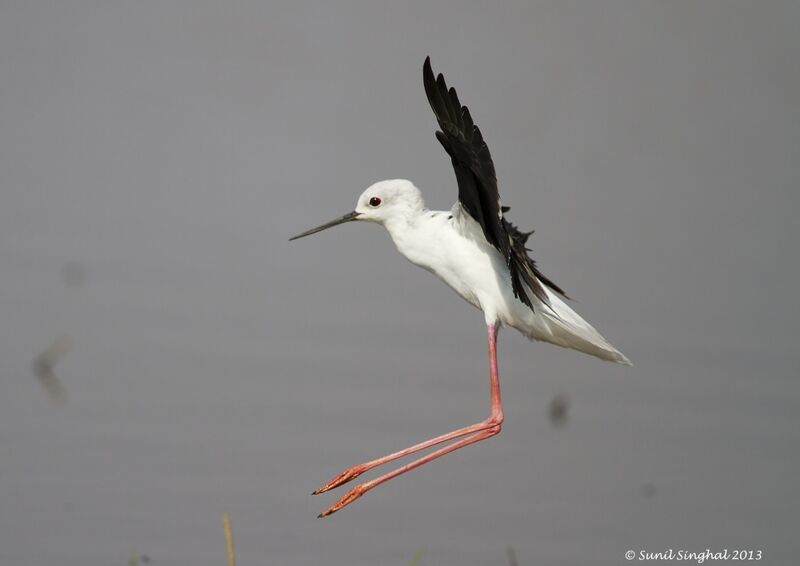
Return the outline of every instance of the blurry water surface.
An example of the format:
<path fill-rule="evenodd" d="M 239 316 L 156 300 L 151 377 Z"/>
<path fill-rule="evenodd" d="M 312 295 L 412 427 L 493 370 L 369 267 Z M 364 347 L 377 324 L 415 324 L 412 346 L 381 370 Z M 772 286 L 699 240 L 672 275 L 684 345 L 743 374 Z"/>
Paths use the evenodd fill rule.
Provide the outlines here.
<path fill-rule="evenodd" d="M 800 9 L 793 2 L 550 2 L 494 7 L 452 2 L 375 5 L 371 3 L 3 3 L 0 17 L 0 565 L 124 565 L 132 552 L 146 554 L 155 565 L 224 563 L 223 511 L 231 513 L 240 564 L 405 565 L 419 547 L 426 548 L 421 564 L 473 565 L 506 564 L 505 546 L 513 546 L 521 564 L 621 564 L 626 549 L 762 549 L 765 564 L 795 564 L 800 513 L 800 384 L 798 270 L 800 159 Z M 531 344 L 512 331 L 501 334 L 501 376 L 507 419 L 503 434 L 380 487 L 329 520 L 315 518 L 339 493 L 310 497 L 309 492 L 345 467 L 483 418 L 489 411 L 483 317 L 428 274 L 401 260 L 385 233 L 374 225 L 348 225 L 290 245 L 286 237 L 350 210 L 363 187 L 380 178 L 409 177 L 423 189 L 432 208 L 448 208 L 457 195 L 449 161 L 433 137 L 435 123 L 422 92 L 421 65 L 427 53 L 469 106 L 491 147 L 512 221 L 537 232 L 530 242 L 543 269 L 578 300 L 574 306 L 635 362 L 625 369 L 548 346 Z M 54 343 L 52 367 L 33 360 Z M 67 396 L 58 398 L 48 368 Z"/>

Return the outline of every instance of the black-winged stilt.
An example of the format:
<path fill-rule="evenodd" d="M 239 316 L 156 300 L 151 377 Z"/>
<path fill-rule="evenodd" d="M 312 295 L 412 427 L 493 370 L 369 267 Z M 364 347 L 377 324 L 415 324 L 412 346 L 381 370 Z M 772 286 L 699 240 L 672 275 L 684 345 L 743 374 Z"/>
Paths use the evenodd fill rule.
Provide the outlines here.
<path fill-rule="evenodd" d="M 435 274 L 468 302 L 483 311 L 488 335 L 491 413 L 487 419 L 379 458 L 350 467 L 313 492 L 317 494 L 337 487 L 380 465 L 446 442 L 452 443 L 370 481 L 357 485 L 319 516 L 327 516 L 339 510 L 376 486 L 455 450 L 499 434 L 504 418 L 500 394 L 496 350 L 498 330 L 503 325 L 513 327 L 532 340 L 542 341 L 577 350 L 608 361 L 629 365 L 629 360 L 565 303 L 566 296 L 562 289 L 541 273 L 525 246 L 530 233 L 521 232 L 503 216 L 509 210 L 500 203 L 494 166 L 488 149 L 466 106 L 462 106 L 454 89 L 448 89 L 442 74 L 434 78 L 428 57 L 423 66 L 424 89 L 440 128 L 435 135 L 452 160 L 458 184 L 458 201 L 449 212 L 427 210 L 420 192 L 410 181 L 399 179 L 378 182 L 366 189 L 359 198 L 355 210 L 339 218 L 291 238 L 295 240 L 349 221 L 367 221 L 383 224 L 401 254 L 413 263 Z"/>

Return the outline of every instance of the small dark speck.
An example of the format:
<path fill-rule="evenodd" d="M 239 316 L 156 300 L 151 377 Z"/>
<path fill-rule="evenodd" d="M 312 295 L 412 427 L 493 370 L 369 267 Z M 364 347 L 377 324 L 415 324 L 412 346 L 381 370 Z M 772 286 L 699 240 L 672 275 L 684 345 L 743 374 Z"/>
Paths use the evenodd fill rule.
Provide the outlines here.
<path fill-rule="evenodd" d="M 453 217 L 452 213 L 451 215 L 448 216 L 448 220 L 452 219 Z"/>
<path fill-rule="evenodd" d="M 650 498 L 656 495 L 656 487 L 653 483 L 647 482 L 642 485 L 640 489 L 641 495 L 644 497 Z"/>
<path fill-rule="evenodd" d="M 563 393 L 559 393 L 550 401 L 548 409 L 548 416 L 551 424 L 557 428 L 563 428 L 567 424 L 569 417 L 569 407 L 570 403 L 567 395 Z"/>
<path fill-rule="evenodd" d="M 63 385 L 54 372 L 54 367 L 62 358 L 68 354 L 72 347 L 70 338 L 67 336 L 61 336 L 52 343 L 34 358 L 32 362 L 32 369 L 34 374 L 54 404 L 62 404 L 66 398 L 66 391 Z"/>

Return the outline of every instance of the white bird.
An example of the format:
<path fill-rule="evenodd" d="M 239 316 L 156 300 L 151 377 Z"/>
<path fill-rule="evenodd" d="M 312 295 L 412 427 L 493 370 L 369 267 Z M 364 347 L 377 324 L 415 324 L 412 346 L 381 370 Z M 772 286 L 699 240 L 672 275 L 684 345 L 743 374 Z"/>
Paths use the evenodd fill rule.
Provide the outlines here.
<path fill-rule="evenodd" d="M 317 494 L 337 487 L 380 465 L 446 442 L 452 443 L 370 481 L 357 485 L 319 516 L 327 516 L 352 502 L 369 490 L 399 475 L 455 450 L 498 434 L 504 419 L 500 394 L 496 350 L 498 331 L 503 325 L 515 328 L 530 339 L 573 349 L 609 361 L 629 365 L 629 360 L 565 302 L 566 296 L 562 289 L 541 273 L 525 246 L 530 233 L 522 233 L 503 216 L 509 210 L 500 203 L 494 166 L 488 149 L 466 106 L 462 106 L 454 89 L 448 89 L 442 74 L 435 78 L 427 57 L 423 67 L 424 89 L 440 128 L 435 135 L 452 160 L 458 184 L 458 201 L 450 211 L 431 211 L 426 207 L 420 191 L 408 180 L 398 179 L 376 182 L 362 193 L 353 212 L 291 238 L 295 240 L 346 222 L 367 221 L 383 225 L 389 233 L 399 252 L 411 262 L 435 274 L 468 302 L 483 311 L 488 335 L 491 412 L 487 419 L 382 457 L 350 467 L 313 492 Z"/>

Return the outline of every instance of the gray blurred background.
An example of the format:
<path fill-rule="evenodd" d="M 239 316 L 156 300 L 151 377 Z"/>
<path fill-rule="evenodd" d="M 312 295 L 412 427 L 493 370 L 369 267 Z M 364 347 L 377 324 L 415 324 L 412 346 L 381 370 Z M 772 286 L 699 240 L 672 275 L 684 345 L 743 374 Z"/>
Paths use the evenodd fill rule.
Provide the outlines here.
<path fill-rule="evenodd" d="M 230 512 L 240 565 L 405 565 L 423 547 L 422 565 L 507 565 L 505 547 L 513 546 L 521 564 L 617 565 L 626 550 L 762 549 L 764 564 L 797 564 L 800 511 L 800 384 L 798 270 L 800 158 L 800 5 L 796 2 L 552 2 L 531 3 L 370 2 L 2 2 L 0 18 L 0 565 L 124 565 L 132 553 L 148 555 L 154 565 L 225 563 L 221 513 Z M 449 208 L 457 195 L 450 162 L 434 138 L 435 122 L 423 94 L 420 69 L 427 54 L 469 106 L 495 157 L 503 200 L 522 229 L 537 228 L 531 244 L 543 270 L 577 299 L 574 307 L 634 361 L 634 368 L 619 367 L 504 332 L 500 344 L 500 366 L 507 419 L 503 434 L 382 486 L 330 520 L 315 517 L 343 492 L 314 497 L 308 493 L 345 467 L 484 418 L 489 412 L 483 316 L 430 275 L 400 258 L 385 231 L 373 225 L 348 225 L 290 245 L 287 237 L 352 209 L 359 193 L 374 180 L 406 176 L 422 188 L 432 208 Z"/>

